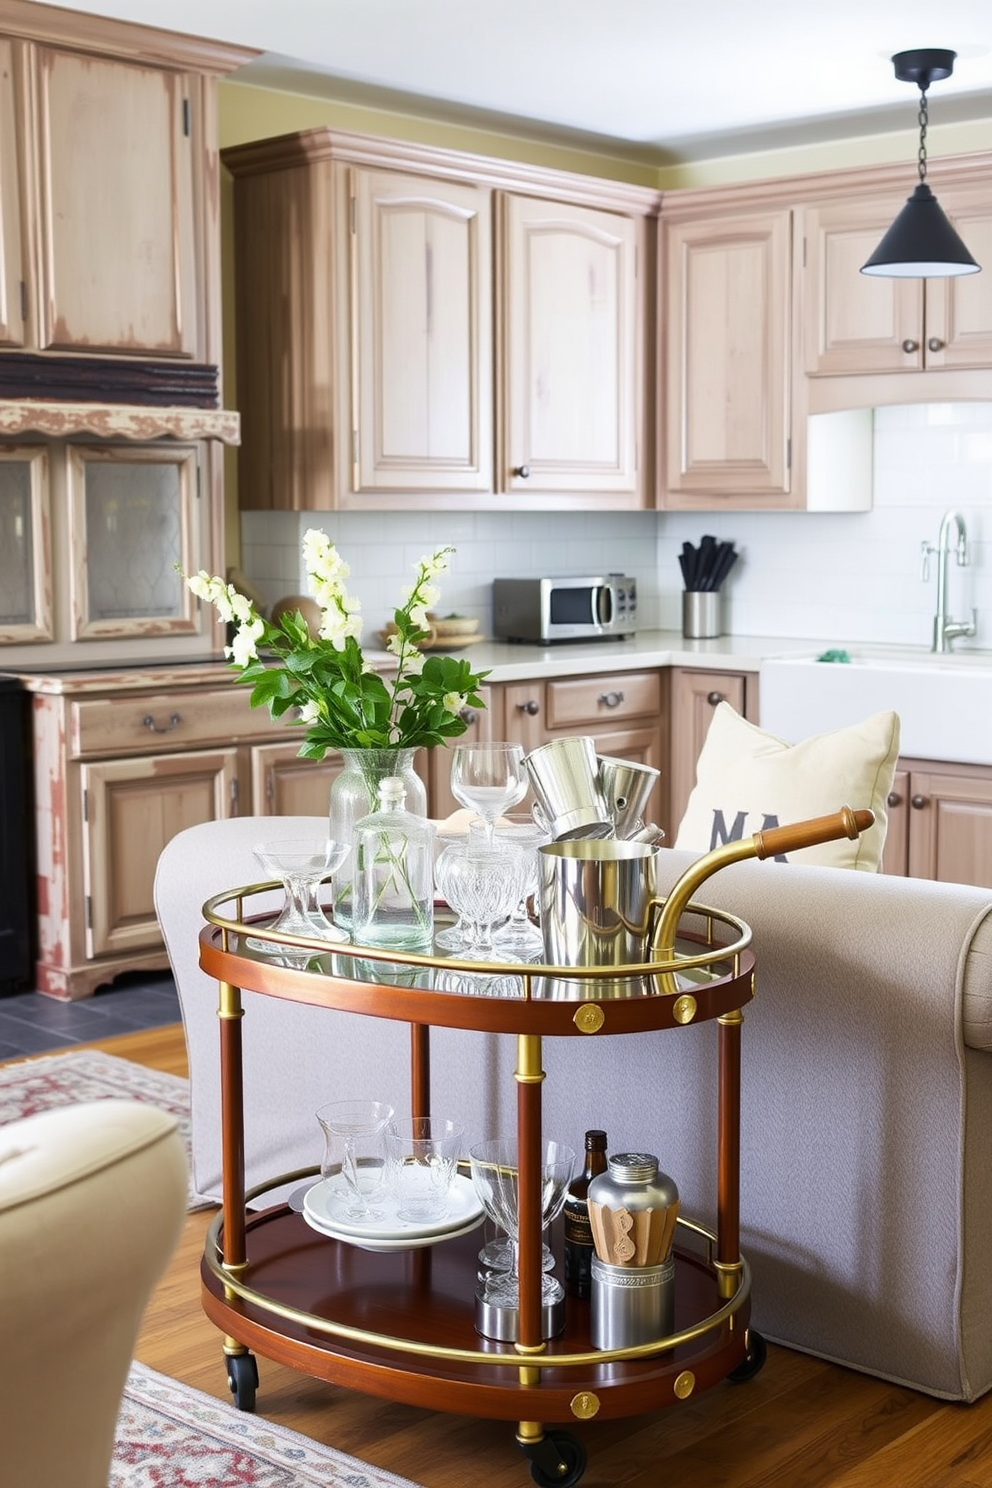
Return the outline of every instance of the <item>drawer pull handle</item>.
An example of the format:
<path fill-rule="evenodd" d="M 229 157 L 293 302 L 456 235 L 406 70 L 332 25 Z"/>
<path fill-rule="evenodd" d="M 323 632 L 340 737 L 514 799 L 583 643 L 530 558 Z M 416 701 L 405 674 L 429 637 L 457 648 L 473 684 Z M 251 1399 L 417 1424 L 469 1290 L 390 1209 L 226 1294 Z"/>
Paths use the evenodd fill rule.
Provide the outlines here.
<path fill-rule="evenodd" d="M 930 800 L 922 794 L 916 794 L 911 799 L 911 804 L 914 809 L 921 810 L 928 806 Z"/>
<path fill-rule="evenodd" d="M 165 734 L 170 732 L 176 728 L 181 722 L 181 714 L 173 712 L 170 716 L 168 724 L 163 727 L 158 727 L 152 714 L 146 714 L 142 720 L 143 726 L 151 732 L 157 734 Z"/>
<path fill-rule="evenodd" d="M 902 801 L 901 793 L 892 790 L 887 797 L 886 803 L 890 808 L 894 808 L 900 805 Z"/>
<path fill-rule="evenodd" d="M 477 711 L 468 707 L 463 707 L 459 712 L 459 718 L 469 726 L 476 724 L 479 716 Z"/>
<path fill-rule="evenodd" d="M 902 349 L 905 354 L 913 354 L 919 350 L 919 342 L 907 338 L 902 343 Z"/>
<path fill-rule="evenodd" d="M 530 469 L 528 465 L 524 464 L 512 469 L 512 476 L 525 480 L 530 477 Z"/>
<path fill-rule="evenodd" d="M 930 337 L 927 344 L 929 352 L 937 352 L 943 350 L 945 345 L 944 341 L 937 337 Z"/>
<path fill-rule="evenodd" d="M 608 708 L 615 708 L 621 705 L 624 701 L 624 695 L 623 691 L 611 691 L 600 695 L 599 702 Z"/>
<path fill-rule="evenodd" d="M 539 704 L 535 699 L 531 699 L 516 705 L 517 710 L 532 717 L 537 715 L 540 710 Z"/>
<path fill-rule="evenodd" d="M 724 696 L 720 691 L 713 690 L 708 693 L 706 700 L 710 706 L 715 707 L 724 700 Z"/>

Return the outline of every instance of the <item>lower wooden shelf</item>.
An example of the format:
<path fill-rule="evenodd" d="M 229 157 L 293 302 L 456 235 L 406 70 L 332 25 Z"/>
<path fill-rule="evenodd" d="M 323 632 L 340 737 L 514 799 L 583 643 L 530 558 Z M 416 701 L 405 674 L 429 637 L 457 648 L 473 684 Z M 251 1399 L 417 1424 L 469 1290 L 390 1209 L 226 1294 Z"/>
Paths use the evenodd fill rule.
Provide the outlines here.
<path fill-rule="evenodd" d="M 680 1245 L 676 1249 L 676 1309 L 674 1338 L 695 1330 L 694 1338 L 645 1357 L 597 1357 L 590 1340 L 588 1303 L 568 1298 L 565 1330 L 537 1358 L 516 1353 L 513 1345 L 486 1340 L 474 1331 L 474 1300 L 482 1229 L 420 1249 L 385 1253 L 367 1251 L 314 1232 L 300 1215 L 281 1204 L 251 1218 L 247 1225 L 247 1264 L 240 1276 L 229 1278 L 211 1262 L 220 1229 L 220 1217 L 210 1233 L 201 1272 L 203 1308 L 214 1324 L 251 1351 L 330 1382 L 408 1404 L 497 1419 L 557 1421 L 628 1416 L 672 1404 L 719 1382 L 745 1361 L 750 1303 L 746 1267 L 732 1300 L 721 1298 L 716 1275 L 706 1257 Z M 358 1337 L 322 1331 L 320 1323 L 330 1323 Z"/>

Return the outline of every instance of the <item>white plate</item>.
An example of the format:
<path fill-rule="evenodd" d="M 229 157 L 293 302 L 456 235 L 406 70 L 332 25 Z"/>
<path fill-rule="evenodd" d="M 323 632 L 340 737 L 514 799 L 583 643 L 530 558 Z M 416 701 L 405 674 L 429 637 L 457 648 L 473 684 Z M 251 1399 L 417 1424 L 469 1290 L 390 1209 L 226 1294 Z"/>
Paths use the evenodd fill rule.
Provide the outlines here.
<path fill-rule="evenodd" d="M 418 1224 L 400 1219 L 393 1200 L 383 1201 L 383 1218 L 366 1223 L 349 1220 L 346 1210 L 351 1197 L 341 1174 L 321 1181 L 308 1190 L 303 1199 L 303 1214 L 318 1229 L 355 1242 L 398 1242 L 405 1245 L 413 1239 L 441 1238 L 472 1227 L 483 1218 L 484 1211 L 471 1179 L 456 1173 L 451 1186 L 448 1212 L 445 1218 L 429 1224 Z"/>
<path fill-rule="evenodd" d="M 342 1233 L 330 1225 L 317 1223 L 305 1209 L 303 1216 L 308 1225 L 319 1233 L 367 1251 L 378 1252 L 392 1252 L 427 1247 L 470 1232 L 482 1225 L 485 1217 L 482 1213 L 456 1228 L 437 1233 L 422 1233 L 412 1228 L 408 1234 L 402 1237 L 385 1238 L 373 1240 L 368 1238 L 358 1239 L 351 1235 Z"/>

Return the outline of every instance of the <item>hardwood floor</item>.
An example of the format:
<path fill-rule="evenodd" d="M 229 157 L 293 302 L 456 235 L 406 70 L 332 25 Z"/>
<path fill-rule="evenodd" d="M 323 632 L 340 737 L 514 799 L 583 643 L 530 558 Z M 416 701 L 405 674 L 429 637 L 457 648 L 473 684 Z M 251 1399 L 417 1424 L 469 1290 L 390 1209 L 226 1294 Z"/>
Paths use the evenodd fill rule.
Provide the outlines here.
<path fill-rule="evenodd" d="M 771 1345 L 766 1366 L 746 1385 L 723 1384 L 680 1405 L 645 1416 L 575 1428 L 590 1454 L 582 1488 L 796 1488 L 988 1488 L 992 1481 L 992 1393 L 972 1406 L 950 1404 Z M 509 1424 L 430 1412 L 359 1395 L 315 1381 L 261 1358 L 258 1403 L 260 1415 L 431 1488 L 462 1488 L 481 1481 L 489 1488 L 522 1488 L 532 1481 Z M 180 1245 L 148 1309 L 136 1352 L 141 1361 L 221 1399 L 229 1400 L 219 1334 L 200 1309 L 198 1267 L 210 1211 L 189 1215 Z M 185 1073 L 185 1047 L 179 1026 L 111 1039 L 94 1046 L 171 1073 Z"/>

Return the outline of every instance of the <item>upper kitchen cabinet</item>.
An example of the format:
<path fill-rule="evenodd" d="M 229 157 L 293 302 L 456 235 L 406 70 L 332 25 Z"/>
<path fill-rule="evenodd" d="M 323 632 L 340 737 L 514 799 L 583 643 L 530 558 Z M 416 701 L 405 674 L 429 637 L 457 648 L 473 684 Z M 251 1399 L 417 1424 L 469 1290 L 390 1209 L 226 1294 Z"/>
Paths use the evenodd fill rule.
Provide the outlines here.
<path fill-rule="evenodd" d="M 513 492 L 589 492 L 634 495 L 638 492 L 638 418 L 644 313 L 638 284 L 639 224 L 632 216 L 548 200 L 509 194 L 500 197 L 500 286 L 502 297 L 503 368 L 500 489 Z"/>
<path fill-rule="evenodd" d="M 983 368 L 992 363 L 992 279 L 988 272 L 941 279 L 889 278 L 862 275 L 860 269 L 904 203 L 895 195 L 812 206 L 802 215 L 806 246 L 804 303 L 806 372 L 811 376 Z M 978 262 L 992 269 L 992 205 L 987 188 L 966 187 L 940 192 L 940 202 Z"/>
<path fill-rule="evenodd" d="M 716 214 L 667 219 L 667 203 L 663 223 L 661 316 L 664 402 L 662 467 L 665 473 L 664 506 L 675 507 L 726 505 L 788 506 L 794 504 L 791 456 L 792 410 L 792 213 L 787 209 L 753 212 L 725 210 Z"/>
<path fill-rule="evenodd" d="M 224 160 L 234 174 L 239 400 L 245 428 L 238 487 L 242 506 L 252 509 L 515 509 L 644 504 L 638 461 L 644 318 L 640 265 L 657 196 L 651 192 L 434 149 L 318 129 L 226 150 Z"/>
<path fill-rule="evenodd" d="M 0 346 L 23 347 L 25 330 L 24 280 L 25 260 L 23 233 L 23 181 L 18 144 L 20 130 L 19 107 L 23 94 L 21 80 L 17 75 L 20 56 L 9 39 L 0 36 Z"/>
<path fill-rule="evenodd" d="M 253 54 L 246 50 L 11 0 L 0 17 L 0 347 L 50 355 L 106 355 L 219 363 L 219 246 L 216 78 Z"/>

